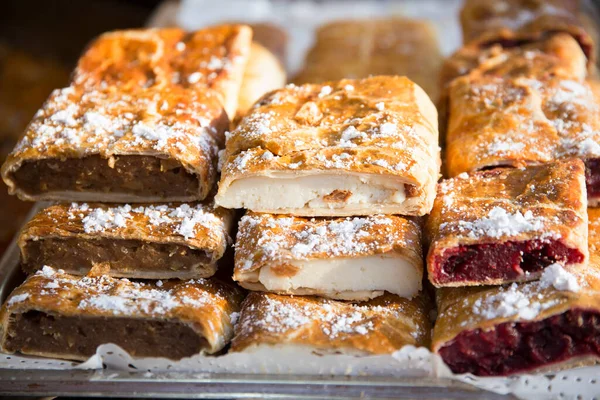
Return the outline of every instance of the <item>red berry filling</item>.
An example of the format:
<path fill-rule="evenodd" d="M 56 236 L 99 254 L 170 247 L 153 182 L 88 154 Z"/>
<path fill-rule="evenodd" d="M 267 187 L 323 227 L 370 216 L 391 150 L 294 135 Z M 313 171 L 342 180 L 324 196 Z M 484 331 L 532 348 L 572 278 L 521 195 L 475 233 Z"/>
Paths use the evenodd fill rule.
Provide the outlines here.
<path fill-rule="evenodd" d="M 585 162 L 586 168 L 586 182 L 588 197 L 600 197 L 600 159 L 590 159 Z"/>
<path fill-rule="evenodd" d="M 433 281 L 440 284 L 467 281 L 484 282 L 497 279 L 514 280 L 529 272 L 538 272 L 557 261 L 568 264 L 581 263 L 585 256 L 577 249 L 569 248 L 562 242 L 558 240 L 530 240 L 532 241 L 516 242 L 510 241 L 502 243 L 471 245 L 462 245 L 446 250 L 441 254 L 434 256 L 433 265 Z"/>
<path fill-rule="evenodd" d="M 600 356 L 600 313 L 577 309 L 536 322 L 509 322 L 503 323 L 488 331 L 480 329 L 462 332 L 450 343 L 439 350 L 440 355 L 454 373 L 470 373 L 481 376 L 489 376 L 506 375 L 523 372 L 567 360 L 571 358 L 592 355 Z"/>

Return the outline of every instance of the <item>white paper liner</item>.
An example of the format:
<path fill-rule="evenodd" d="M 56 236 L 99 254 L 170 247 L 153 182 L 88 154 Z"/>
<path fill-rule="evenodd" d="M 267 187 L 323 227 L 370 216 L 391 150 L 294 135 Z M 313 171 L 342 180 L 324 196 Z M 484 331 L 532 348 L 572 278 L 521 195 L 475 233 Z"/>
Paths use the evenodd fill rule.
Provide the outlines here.
<path fill-rule="evenodd" d="M 522 399 L 598 399 L 600 392 L 600 366 L 572 369 L 553 374 L 521 375 L 510 377 L 477 377 L 469 374 L 457 375 L 452 373 L 439 357 L 425 348 L 405 347 L 391 355 L 359 357 L 344 355 L 318 355 L 305 351 L 278 350 L 274 348 L 266 348 L 246 353 L 230 353 L 222 356 L 212 357 L 199 355 L 178 361 L 174 361 L 162 358 L 134 358 L 121 348 L 113 344 L 107 344 L 99 347 L 96 354 L 85 362 L 79 363 L 34 357 L 0 354 L 0 368 L 9 369 L 40 369 L 61 370 L 84 369 L 105 369 L 117 372 L 146 371 L 145 378 L 158 379 L 163 372 L 191 372 L 195 374 L 212 373 L 246 374 L 368 376 L 375 376 L 395 378 L 448 378 L 499 394 L 511 394 Z M 105 375 L 97 379 L 107 379 Z"/>

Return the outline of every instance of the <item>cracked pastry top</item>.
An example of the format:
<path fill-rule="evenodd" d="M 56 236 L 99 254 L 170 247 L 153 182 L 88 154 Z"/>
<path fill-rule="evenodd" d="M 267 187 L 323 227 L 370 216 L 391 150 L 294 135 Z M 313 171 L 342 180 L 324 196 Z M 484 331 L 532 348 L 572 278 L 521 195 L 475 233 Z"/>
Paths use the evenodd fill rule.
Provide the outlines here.
<path fill-rule="evenodd" d="M 586 57 L 578 43 L 572 36 L 565 33 L 556 33 L 523 44 L 511 43 L 498 43 L 484 44 L 475 42 L 463 46 L 453 54 L 445 60 L 441 72 L 442 87 L 446 88 L 454 79 L 464 75 L 477 76 L 494 76 L 506 78 L 515 78 L 520 77 L 542 79 L 557 77 L 581 81 L 587 77 Z"/>
<path fill-rule="evenodd" d="M 600 84 L 596 81 L 582 81 L 558 78 L 543 79 L 521 78 L 502 78 L 491 76 L 466 76 L 454 80 L 449 89 L 449 121 L 446 139 L 447 146 L 445 168 L 449 176 L 494 167 L 520 167 L 548 162 L 558 159 L 577 157 L 586 161 L 588 196 L 591 204 L 595 204 L 600 196 Z"/>
<path fill-rule="evenodd" d="M 47 266 L 31 276 L 8 297 L 0 312 L 0 348 L 7 353 L 19 352 L 24 354 L 76 360 L 85 360 L 94 354 L 100 344 L 113 343 L 121 347 L 134 357 L 163 357 L 175 360 L 201 353 L 213 354 L 225 347 L 233 335 L 233 324 L 239 310 L 243 297 L 239 289 L 216 281 L 203 279 L 183 281 L 156 281 L 144 283 L 106 277 L 76 277 Z"/>
<path fill-rule="evenodd" d="M 471 373 L 483 376 L 552 371 L 597 363 L 600 358 L 599 328 L 600 312 L 600 250 L 598 246 L 600 239 L 600 210 L 589 208 L 589 236 L 590 264 L 583 269 L 570 274 L 560 264 L 554 264 L 545 270 L 540 281 L 490 288 L 445 288 L 437 291 L 438 317 L 434 330 L 432 350 L 439 354 L 455 373 Z"/>
<path fill-rule="evenodd" d="M 443 57 L 439 48 L 435 27 L 428 21 L 398 17 L 382 18 L 357 19 L 336 21 L 323 25 L 317 30 L 315 44 L 307 54 L 303 68 L 293 80 L 296 84 L 309 83 L 318 83 L 348 78 L 364 78 L 374 75 L 397 75 L 406 76 L 424 89 L 434 102 L 437 100 L 439 87 L 436 81 Z"/>
<path fill-rule="evenodd" d="M 318 219 L 254 213 L 250 212 L 240 220 L 236 243 L 234 279 L 242 286 L 248 289 L 296 295 L 313 295 L 346 300 L 364 300 L 382 295 L 386 292 L 409 298 L 417 295 L 420 290 L 423 276 L 423 265 L 420 221 L 394 215 Z"/>
<path fill-rule="evenodd" d="M 261 99 L 228 137 L 218 194 L 214 197 L 217 204 L 227 208 L 245 208 L 252 211 L 303 216 L 341 216 L 387 214 L 424 215 L 431 210 L 440 166 L 437 123 L 437 113 L 433 104 L 421 88 L 405 77 L 378 76 L 359 80 L 345 80 L 323 84 L 290 85 L 283 89 L 272 92 Z"/>
<path fill-rule="evenodd" d="M 233 217 L 232 212 L 215 206 L 211 202 L 182 204 L 176 203 L 127 205 L 88 203 L 56 204 L 43 209 L 28 222 L 21 232 L 18 242 L 21 252 L 21 263 L 25 272 L 32 273 L 44 265 L 62 269 L 71 274 L 85 275 L 91 272 L 112 276 L 145 279 L 185 279 L 210 277 L 216 272 L 217 262 L 223 255 L 230 239 L 229 234 Z"/>
<path fill-rule="evenodd" d="M 429 317 L 431 306 L 429 299 L 422 294 L 410 300 L 389 294 L 364 302 L 344 302 L 313 297 L 285 296 L 267 293 L 251 292 L 243 303 L 239 321 L 236 325 L 235 334 L 231 348 L 232 352 L 251 352 L 266 348 L 277 350 L 286 350 L 319 354 L 343 354 L 359 356 L 382 354 L 390 354 L 406 345 L 428 347 L 430 340 L 431 323 Z"/>
<path fill-rule="evenodd" d="M 110 32 L 101 36 L 90 45 L 79 61 L 68 88 L 55 90 L 27 128 L 24 136 L 9 156 L 2 168 L 2 176 L 10 191 L 25 200 L 65 200 L 121 202 L 187 201 L 202 200 L 207 196 L 216 179 L 217 150 L 224 142 L 223 132 L 230 126 L 227 114 L 235 115 L 238 95 L 251 41 L 251 31 L 249 27 L 232 25 L 215 27 L 190 33 L 177 29 L 148 29 Z"/>
<path fill-rule="evenodd" d="M 559 262 L 572 272 L 584 267 L 588 260 L 586 200 L 583 163 L 577 159 L 573 159 L 520 169 L 498 169 L 479 172 L 442 181 L 438 186 L 438 193 L 432 212 L 428 218 L 426 229 L 429 247 L 427 259 L 429 281 L 437 287 L 452 286 L 503 284 L 508 282 L 538 279 L 547 266 Z"/>
<path fill-rule="evenodd" d="M 558 32 L 564 32 L 574 37 L 580 45 L 587 58 L 590 69 L 594 68 L 596 53 L 596 44 L 587 29 L 582 13 L 580 1 L 566 0 L 466 0 L 460 14 L 460 20 L 465 44 L 475 41 L 482 43 L 513 43 L 518 45 Z"/>

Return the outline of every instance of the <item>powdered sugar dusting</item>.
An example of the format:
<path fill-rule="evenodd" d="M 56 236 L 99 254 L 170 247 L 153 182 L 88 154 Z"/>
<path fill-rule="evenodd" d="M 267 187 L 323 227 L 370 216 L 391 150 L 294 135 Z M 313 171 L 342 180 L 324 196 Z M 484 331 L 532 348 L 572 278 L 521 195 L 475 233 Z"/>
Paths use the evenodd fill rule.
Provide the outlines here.
<path fill-rule="evenodd" d="M 251 269 L 256 262 L 261 262 L 285 259 L 303 260 L 313 258 L 358 256 L 389 251 L 393 246 L 420 247 L 418 228 L 409 221 L 399 221 L 401 217 L 381 216 L 346 218 L 341 218 L 330 220 L 313 220 L 291 217 L 279 217 L 267 214 L 245 215 L 240 221 L 237 241 L 236 268 Z M 404 229 L 412 230 L 413 235 L 407 234 Z"/>
<path fill-rule="evenodd" d="M 561 264 L 557 263 L 553 263 L 545 268 L 540 280 L 542 285 L 551 286 L 558 290 L 577 292 L 580 290 L 580 286 L 576 276 L 565 270 Z"/>
<path fill-rule="evenodd" d="M 447 224 L 456 224 L 459 231 L 474 239 L 478 238 L 487 237 L 498 238 L 502 236 L 515 236 L 525 232 L 539 231 L 543 229 L 544 225 L 544 218 L 534 216 L 530 209 L 523 214 L 519 210 L 511 214 L 499 206 L 492 208 L 486 217 L 472 221 L 457 221 L 454 223 L 444 223 L 439 226 L 443 229 Z"/>
<path fill-rule="evenodd" d="M 135 227 L 136 222 L 145 221 L 151 229 L 167 229 L 181 235 L 187 239 L 195 237 L 200 226 L 212 231 L 225 232 L 224 220 L 216 214 L 212 205 L 207 205 L 199 203 L 193 204 L 169 205 L 171 204 L 140 206 L 133 206 L 127 204 L 120 206 L 91 206 L 86 203 L 72 203 L 66 212 L 70 221 L 81 221 L 85 233 L 93 233 L 104 232 L 120 228 Z"/>

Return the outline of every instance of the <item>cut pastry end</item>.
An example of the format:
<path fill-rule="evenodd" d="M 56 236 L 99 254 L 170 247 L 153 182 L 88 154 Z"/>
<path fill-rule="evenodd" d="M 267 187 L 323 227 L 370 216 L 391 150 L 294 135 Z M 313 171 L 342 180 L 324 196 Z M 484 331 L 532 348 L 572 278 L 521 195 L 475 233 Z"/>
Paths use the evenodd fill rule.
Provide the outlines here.
<path fill-rule="evenodd" d="M 399 255 L 386 254 L 352 258 L 338 258 L 303 260 L 291 260 L 284 263 L 273 263 L 267 264 L 257 271 L 236 273 L 235 279 L 240 281 L 240 285 L 252 290 L 260 290 L 284 294 L 313 295 L 341 300 L 366 300 L 380 296 L 386 291 L 402 297 L 411 298 L 421 291 L 422 270 Z"/>
<path fill-rule="evenodd" d="M 13 171 L 7 171 L 4 177 L 6 182 L 22 200 L 62 200 L 120 202 L 182 201 L 202 200 L 207 196 L 210 185 L 200 185 L 200 177 L 184 168 L 178 161 L 143 155 L 122 155 L 109 159 L 105 159 L 97 155 L 81 158 L 55 159 L 45 159 L 26 161 Z"/>
<path fill-rule="evenodd" d="M 595 158 L 593 159 L 589 159 L 585 161 L 586 173 L 586 183 L 588 199 L 588 207 L 597 207 L 600 203 L 600 158 Z"/>
<path fill-rule="evenodd" d="M 437 287 L 448 286 L 480 285 L 533 280 L 538 278 L 546 267 L 558 262 L 571 267 L 583 263 L 585 256 L 578 248 L 570 247 L 561 240 L 553 239 L 523 241 L 510 241 L 502 243 L 493 243 L 466 245 L 461 245 L 444 250 L 438 254 L 433 250 L 429 255 L 429 276 L 431 283 Z"/>
<path fill-rule="evenodd" d="M 491 329 L 478 329 L 462 332 L 449 343 L 440 348 L 438 352 L 454 373 L 470 373 L 481 376 L 492 376 L 507 375 L 541 369 L 545 369 L 560 363 L 566 363 L 591 358 L 600 359 L 600 324 L 600 313 L 583 309 L 573 309 L 566 312 L 536 322 L 506 322 L 498 325 Z"/>
<path fill-rule="evenodd" d="M 97 267 L 105 274 L 116 277 L 155 279 L 181 279 L 204 278 L 214 275 L 217 268 L 210 255 L 205 251 L 174 243 L 159 243 L 128 239 L 85 238 L 58 238 L 48 237 L 35 240 L 27 240 L 21 248 L 22 256 L 22 268 L 27 273 L 34 273 L 44 265 L 52 265 L 74 275 L 87 275 L 92 269 Z"/>
<path fill-rule="evenodd" d="M 25 354 L 84 361 L 96 353 L 97 346 L 107 343 L 115 343 L 125 348 L 132 355 L 139 357 L 161 357 L 176 360 L 197 354 L 209 347 L 205 339 L 196 332 L 187 324 L 175 321 L 148 320 L 141 318 L 121 318 L 65 316 L 32 310 L 19 314 L 13 314 L 7 329 L 6 339 L 2 349 L 10 353 L 19 352 Z"/>
<path fill-rule="evenodd" d="M 388 214 L 423 215 L 427 210 L 420 206 L 421 196 L 412 196 L 413 186 L 397 180 L 371 174 L 350 174 L 320 173 L 302 175 L 296 174 L 272 173 L 267 176 L 252 176 L 234 180 L 226 187 L 221 186 L 215 200 L 218 205 L 227 208 L 243 208 L 258 212 L 304 216 L 342 216 Z"/>

